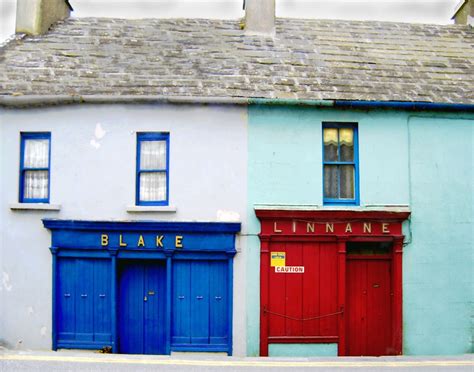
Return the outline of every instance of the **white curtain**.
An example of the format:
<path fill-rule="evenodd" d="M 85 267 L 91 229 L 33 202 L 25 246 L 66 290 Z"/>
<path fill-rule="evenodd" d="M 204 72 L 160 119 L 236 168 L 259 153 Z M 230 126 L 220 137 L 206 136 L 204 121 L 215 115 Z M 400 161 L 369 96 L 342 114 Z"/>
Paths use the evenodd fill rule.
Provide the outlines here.
<path fill-rule="evenodd" d="M 340 165 L 340 198 L 345 199 L 354 199 L 354 190 L 355 186 L 354 179 L 354 165 Z"/>
<path fill-rule="evenodd" d="M 140 169 L 143 170 L 166 170 L 166 141 L 142 141 L 140 147 Z"/>
<path fill-rule="evenodd" d="M 167 189 L 166 188 L 167 183 L 166 172 L 144 172 L 140 174 L 140 201 L 161 201 L 166 200 Z M 142 141 L 140 147 L 140 170 L 166 170 L 166 141 Z"/>
<path fill-rule="evenodd" d="M 24 172 L 24 180 L 23 195 L 24 199 L 47 199 L 48 197 L 49 171 L 45 170 L 28 170 Z M 24 157 L 24 168 L 49 168 L 49 139 L 39 139 L 37 140 L 25 140 Z"/>
<path fill-rule="evenodd" d="M 161 201 L 166 200 L 166 173 L 162 172 L 149 172 L 140 174 L 140 201 Z"/>
<path fill-rule="evenodd" d="M 49 160 L 49 139 L 42 139 L 40 140 L 25 140 L 24 159 L 24 168 L 47 168 Z"/>
<path fill-rule="evenodd" d="M 24 199 L 48 199 L 48 171 L 25 171 L 24 176 Z"/>

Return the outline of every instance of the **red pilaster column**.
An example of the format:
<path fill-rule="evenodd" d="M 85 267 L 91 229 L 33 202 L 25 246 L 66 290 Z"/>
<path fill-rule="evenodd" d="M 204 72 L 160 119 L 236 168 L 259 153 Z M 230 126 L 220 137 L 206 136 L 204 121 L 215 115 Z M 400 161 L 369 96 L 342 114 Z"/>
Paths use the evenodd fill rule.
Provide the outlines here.
<path fill-rule="evenodd" d="M 270 266 L 269 251 L 269 241 L 268 237 L 261 237 L 260 275 L 260 356 L 268 356 L 268 351 L 269 317 L 267 313 L 265 313 L 265 309 L 268 309 L 269 297 L 269 274 Z"/>
<path fill-rule="evenodd" d="M 403 354 L 403 331 L 402 333 L 403 325 L 403 313 L 402 274 L 402 269 L 403 237 L 398 237 L 394 239 L 393 250 L 393 274 L 392 278 L 393 282 L 393 344 L 396 354 Z"/>
<path fill-rule="evenodd" d="M 342 356 L 346 355 L 346 329 L 345 318 L 346 318 L 344 313 L 345 309 L 346 293 L 346 239 L 339 239 L 337 245 L 338 243 L 338 309 L 343 312 L 339 315 L 338 322 L 338 334 L 339 338 L 338 345 L 338 355 Z"/>

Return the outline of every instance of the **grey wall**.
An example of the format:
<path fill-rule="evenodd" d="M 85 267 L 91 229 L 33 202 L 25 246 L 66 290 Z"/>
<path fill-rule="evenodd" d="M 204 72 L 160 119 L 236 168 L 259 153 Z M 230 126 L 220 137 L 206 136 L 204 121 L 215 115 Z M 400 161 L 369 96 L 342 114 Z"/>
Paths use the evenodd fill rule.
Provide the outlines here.
<path fill-rule="evenodd" d="M 0 175 L 4 186 L 0 199 L 1 207 L 0 217 L 3 245 L 1 267 L 2 282 L 0 295 L 1 339 L 8 347 L 28 349 L 51 349 L 51 273 L 50 232 L 42 227 L 41 219 L 45 217 L 65 219 L 90 219 L 206 221 L 238 220 L 242 221 L 242 233 L 246 232 L 247 168 L 247 110 L 243 107 L 217 106 L 155 105 L 84 105 L 20 110 L 1 109 Z M 142 131 L 170 131 L 170 205 L 176 206 L 177 212 L 130 213 L 126 211 L 127 205 L 135 205 L 135 191 L 136 133 Z M 14 211 L 8 206 L 18 201 L 20 135 L 22 131 L 51 131 L 51 204 L 61 204 L 60 211 Z M 234 294 L 239 300 L 234 302 L 234 336 L 234 355 L 245 354 L 245 281 L 236 279 L 245 277 L 245 240 L 237 238 L 238 252 L 234 261 Z"/>

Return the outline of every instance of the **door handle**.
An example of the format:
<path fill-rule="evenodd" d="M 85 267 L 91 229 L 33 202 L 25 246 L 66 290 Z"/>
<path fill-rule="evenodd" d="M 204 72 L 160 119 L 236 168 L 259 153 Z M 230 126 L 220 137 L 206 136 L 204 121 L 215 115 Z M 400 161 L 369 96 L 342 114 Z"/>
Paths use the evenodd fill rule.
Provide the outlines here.
<path fill-rule="evenodd" d="M 64 297 L 71 297 L 71 294 L 70 293 L 66 293 L 65 292 Z"/>
<path fill-rule="evenodd" d="M 221 300 L 223 298 L 220 296 L 215 296 L 216 301 L 217 300 Z"/>
<path fill-rule="evenodd" d="M 203 299 L 203 296 L 196 296 L 196 299 L 201 300 Z"/>
<path fill-rule="evenodd" d="M 105 298 L 107 296 L 104 294 L 99 294 L 100 299 L 101 298 Z"/>
<path fill-rule="evenodd" d="M 183 300 L 185 297 L 186 296 L 180 295 L 178 297 L 179 300 Z"/>
<path fill-rule="evenodd" d="M 86 298 L 87 296 L 87 294 L 81 294 L 81 296 L 82 298 Z"/>
<path fill-rule="evenodd" d="M 147 296 L 144 296 L 144 301 L 145 303 L 148 299 Z"/>

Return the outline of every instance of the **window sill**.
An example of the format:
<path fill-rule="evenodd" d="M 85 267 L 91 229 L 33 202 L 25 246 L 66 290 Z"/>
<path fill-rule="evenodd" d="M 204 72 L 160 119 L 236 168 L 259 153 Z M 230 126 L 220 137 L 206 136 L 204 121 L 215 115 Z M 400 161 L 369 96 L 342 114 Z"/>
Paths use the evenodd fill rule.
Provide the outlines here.
<path fill-rule="evenodd" d="M 126 211 L 129 213 L 146 213 L 155 212 L 172 213 L 176 213 L 177 209 L 175 206 L 142 206 L 130 205 L 126 207 Z"/>
<path fill-rule="evenodd" d="M 51 211 L 60 211 L 61 207 L 62 206 L 58 204 L 38 203 L 13 203 L 9 205 L 9 206 L 11 210 L 24 210 Z"/>

